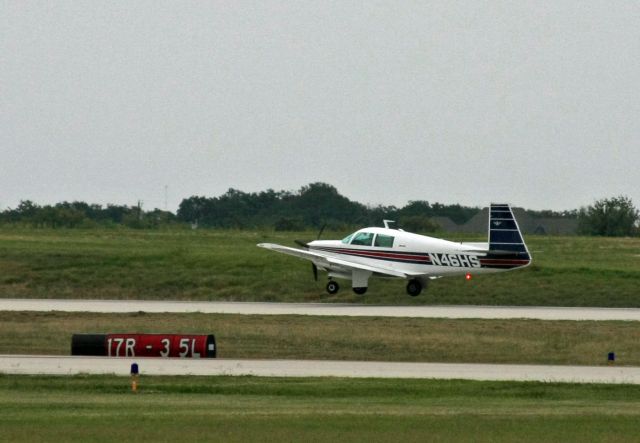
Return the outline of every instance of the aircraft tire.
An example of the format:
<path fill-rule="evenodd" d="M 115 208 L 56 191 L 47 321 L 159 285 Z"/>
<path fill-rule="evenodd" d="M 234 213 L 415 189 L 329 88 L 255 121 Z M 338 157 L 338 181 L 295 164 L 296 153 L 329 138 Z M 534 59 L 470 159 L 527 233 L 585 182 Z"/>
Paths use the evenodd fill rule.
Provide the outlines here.
<path fill-rule="evenodd" d="M 359 294 L 357 295 L 362 295 L 366 293 L 367 291 L 367 287 L 354 287 L 353 289 L 354 293 Z"/>
<path fill-rule="evenodd" d="M 419 280 L 413 279 L 407 283 L 407 285 L 406 290 L 409 295 L 413 297 L 418 296 L 422 291 L 422 285 Z"/>
<path fill-rule="evenodd" d="M 339 290 L 339 286 L 337 282 L 331 280 L 327 283 L 326 288 L 327 292 L 332 295 L 337 293 Z"/>

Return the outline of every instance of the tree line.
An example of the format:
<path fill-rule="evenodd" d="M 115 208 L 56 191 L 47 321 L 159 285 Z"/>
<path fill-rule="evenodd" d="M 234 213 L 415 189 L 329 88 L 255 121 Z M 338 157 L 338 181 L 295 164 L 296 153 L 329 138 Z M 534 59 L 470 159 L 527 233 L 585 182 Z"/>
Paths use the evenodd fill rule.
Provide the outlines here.
<path fill-rule="evenodd" d="M 294 192 L 269 190 L 256 193 L 246 193 L 232 188 L 221 196 L 212 198 L 194 196 L 183 200 L 177 212 L 177 218 L 182 221 L 209 227 L 240 228 L 249 228 L 261 226 L 271 226 L 280 230 L 298 230 L 308 228 L 319 228 L 325 225 L 330 228 L 338 229 L 347 226 L 380 225 L 383 219 L 393 219 L 407 227 L 419 222 L 423 224 L 422 228 L 435 229 L 435 225 L 428 225 L 428 219 L 437 216 L 449 217 L 457 223 L 464 223 L 481 210 L 476 207 L 465 207 L 457 204 L 447 205 L 422 201 L 412 201 L 400 209 L 393 206 L 367 206 L 351 200 L 340 194 L 336 188 L 326 183 L 312 183 Z"/>
<path fill-rule="evenodd" d="M 83 202 L 64 202 L 53 205 L 39 205 L 29 200 L 23 200 L 15 209 L 9 208 L 0 213 L 0 224 L 9 225 L 28 226 L 42 228 L 89 228 L 101 226 L 111 227 L 124 226 L 135 228 L 152 228 L 175 222 L 176 217 L 173 213 L 156 209 L 152 211 L 143 211 L 141 203 L 135 206 L 90 204 Z"/>
<path fill-rule="evenodd" d="M 156 209 L 146 212 L 140 203 L 135 206 L 90 204 L 83 202 L 67 202 L 41 206 L 29 200 L 23 201 L 14 209 L 10 208 L 0 212 L 0 224 L 54 228 L 88 228 L 98 226 L 123 226 L 143 229 L 174 225 L 196 227 L 237 229 L 268 228 L 285 231 L 320 229 L 323 225 L 330 229 L 347 229 L 363 226 L 380 226 L 383 219 L 394 219 L 398 226 L 410 231 L 423 232 L 432 232 L 440 229 L 433 217 L 447 217 L 459 224 L 465 223 L 482 209 L 454 204 L 432 203 L 420 200 L 412 201 L 400 208 L 393 206 L 368 206 L 351 200 L 340 194 L 336 188 L 326 183 L 312 183 L 294 191 L 275 191 L 271 189 L 250 194 L 233 188 L 218 197 L 193 196 L 182 200 L 176 213 Z M 526 211 L 534 217 L 578 219 L 579 234 L 621 236 L 638 235 L 639 213 L 628 197 L 622 196 L 597 201 L 592 205 L 578 210 L 558 211 Z"/>

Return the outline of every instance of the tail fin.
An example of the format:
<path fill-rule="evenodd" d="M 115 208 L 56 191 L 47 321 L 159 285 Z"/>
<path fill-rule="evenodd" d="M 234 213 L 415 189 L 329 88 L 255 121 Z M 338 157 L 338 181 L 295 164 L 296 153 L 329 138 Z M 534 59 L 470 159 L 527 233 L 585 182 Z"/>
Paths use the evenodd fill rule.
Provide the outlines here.
<path fill-rule="evenodd" d="M 510 207 L 508 204 L 492 204 L 490 205 L 489 218 L 489 254 L 514 256 L 522 260 L 530 260 L 530 255 L 516 220 Z"/>

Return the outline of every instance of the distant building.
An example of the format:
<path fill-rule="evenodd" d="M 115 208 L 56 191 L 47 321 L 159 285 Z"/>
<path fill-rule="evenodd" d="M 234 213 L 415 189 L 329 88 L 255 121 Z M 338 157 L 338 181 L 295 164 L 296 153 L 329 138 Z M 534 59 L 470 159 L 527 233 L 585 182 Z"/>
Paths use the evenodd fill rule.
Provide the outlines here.
<path fill-rule="evenodd" d="M 576 235 L 579 222 L 575 219 L 553 218 L 536 218 L 531 216 L 522 208 L 512 208 L 519 226 L 524 234 L 561 235 Z M 439 225 L 442 230 L 446 232 L 481 233 L 486 233 L 488 228 L 488 208 L 485 208 L 465 223 L 460 225 L 457 224 L 447 217 L 433 217 L 432 221 Z"/>

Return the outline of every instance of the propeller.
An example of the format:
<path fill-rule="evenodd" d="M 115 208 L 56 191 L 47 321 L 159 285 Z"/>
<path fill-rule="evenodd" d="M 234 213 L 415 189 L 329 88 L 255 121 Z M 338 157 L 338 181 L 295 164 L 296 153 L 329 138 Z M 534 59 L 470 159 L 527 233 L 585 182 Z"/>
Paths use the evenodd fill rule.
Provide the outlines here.
<path fill-rule="evenodd" d="M 295 243 L 302 247 L 306 248 L 310 247 L 309 246 L 308 242 L 301 240 L 294 240 Z M 316 238 L 318 240 L 319 240 L 326 226 L 326 223 L 324 223 L 321 228 Z"/>
<path fill-rule="evenodd" d="M 315 282 L 316 281 L 318 281 L 318 269 L 314 262 L 311 263 L 312 267 L 312 270 Z M 305 241 L 301 240 L 294 240 L 295 243 L 304 248 L 308 249 L 309 247 L 309 243 Z M 318 234 L 316 239 L 320 239 L 321 236 L 326 226 L 326 223 L 324 223 L 321 228 Z"/>
<path fill-rule="evenodd" d="M 294 240 L 295 243 L 305 248 L 308 248 L 308 243 L 302 240 Z"/>
<path fill-rule="evenodd" d="M 312 261 L 312 269 L 314 277 L 314 279 L 317 283 L 318 279 L 318 269 L 316 265 Z M 318 234 L 316 239 L 319 240 L 326 226 L 326 223 L 324 223 L 321 228 Z"/>

